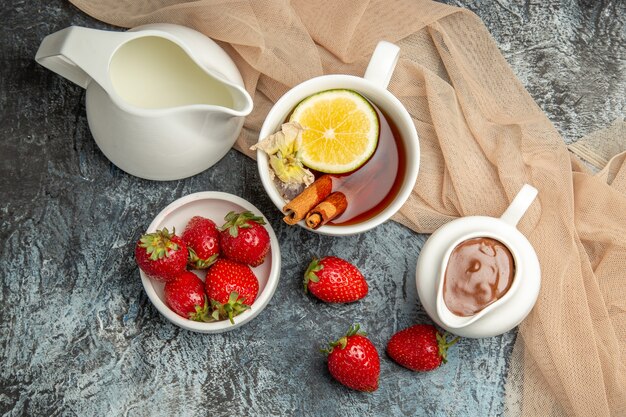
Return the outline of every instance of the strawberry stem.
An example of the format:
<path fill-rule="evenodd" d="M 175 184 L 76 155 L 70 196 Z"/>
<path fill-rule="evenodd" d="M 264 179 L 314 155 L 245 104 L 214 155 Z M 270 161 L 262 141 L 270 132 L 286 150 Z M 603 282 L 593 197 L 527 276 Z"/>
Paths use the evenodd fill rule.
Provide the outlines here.
<path fill-rule="evenodd" d="M 211 299 L 211 306 L 213 310 L 212 317 L 216 320 L 224 319 L 228 318 L 232 325 L 234 323 L 234 317 L 238 315 L 244 311 L 251 308 L 250 306 L 243 303 L 243 301 L 239 299 L 239 295 L 236 291 L 230 293 L 227 303 L 223 303 L 223 304 Z"/>
<path fill-rule="evenodd" d="M 359 331 L 361 325 L 357 324 L 353 324 L 349 329 L 346 334 L 337 340 L 336 341 L 332 341 L 328 344 L 328 348 L 323 348 L 319 350 L 326 355 L 331 354 L 335 347 L 340 346 L 343 350 L 347 345 L 347 338 L 358 334 L 364 336 L 367 334 L 365 332 Z"/>
<path fill-rule="evenodd" d="M 323 269 L 323 265 L 319 264 L 319 259 L 314 257 L 308 267 L 304 275 L 304 282 L 303 280 L 304 292 L 307 293 L 308 291 L 308 287 L 309 281 L 317 283 L 319 281 L 319 277 L 314 273 Z"/>
<path fill-rule="evenodd" d="M 229 229 L 229 234 L 233 237 L 238 237 L 238 230 L 241 228 L 249 228 L 252 226 L 247 222 L 251 221 L 255 222 L 261 225 L 265 225 L 266 223 L 263 217 L 254 215 L 251 211 L 246 211 L 238 213 L 231 211 L 223 219 L 227 222 L 219 229 L 222 231 Z"/>
<path fill-rule="evenodd" d="M 147 253 L 152 261 L 158 260 L 170 255 L 173 252 L 179 249 L 179 245 L 174 242 L 170 239 L 175 235 L 175 229 L 174 227 L 171 234 L 166 227 L 162 229 L 152 233 L 141 235 L 139 246 L 145 248 Z"/>
<path fill-rule="evenodd" d="M 192 248 L 188 246 L 188 263 L 192 268 L 197 269 L 206 269 L 214 263 L 215 263 L 219 255 L 218 253 L 215 254 L 206 259 L 200 258 Z"/>
<path fill-rule="evenodd" d="M 438 345 L 438 354 L 444 364 L 447 363 L 447 349 L 457 343 L 460 339 L 460 337 L 456 337 L 452 340 L 448 342 L 446 339 L 449 335 L 448 333 L 440 334 L 437 330 L 436 337 Z"/>
<path fill-rule="evenodd" d="M 209 322 L 215 321 L 213 317 L 209 313 L 209 305 L 208 301 L 205 296 L 205 302 L 203 306 L 195 305 L 195 313 L 189 313 L 189 319 L 194 321 Z"/>

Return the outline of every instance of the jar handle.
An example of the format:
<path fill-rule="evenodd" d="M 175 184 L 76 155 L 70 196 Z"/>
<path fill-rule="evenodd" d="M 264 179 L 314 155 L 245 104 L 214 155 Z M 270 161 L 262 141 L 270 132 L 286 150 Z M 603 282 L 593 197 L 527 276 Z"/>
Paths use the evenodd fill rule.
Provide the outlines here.
<path fill-rule="evenodd" d="M 536 197 L 538 193 L 537 189 L 528 184 L 525 184 L 518 193 L 509 206 L 499 219 L 509 224 L 515 228 Z"/>

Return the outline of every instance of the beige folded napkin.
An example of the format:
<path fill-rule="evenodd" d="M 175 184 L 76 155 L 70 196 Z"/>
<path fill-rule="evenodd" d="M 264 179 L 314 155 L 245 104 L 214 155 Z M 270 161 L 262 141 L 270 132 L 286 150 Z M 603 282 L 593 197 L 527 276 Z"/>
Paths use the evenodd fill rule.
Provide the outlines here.
<path fill-rule="evenodd" d="M 623 155 L 615 157 L 597 176 L 569 152 L 562 138 L 513 74 L 482 22 L 473 13 L 434 2 L 415 0 L 280 1 L 72 0 L 75 5 L 98 19 L 124 27 L 156 22 L 177 23 L 195 28 L 219 42 L 235 60 L 256 103 L 236 147 L 252 157 L 247 148 L 256 141 L 263 118 L 271 106 L 290 86 L 322 73 L 362 74 L 377 41 L 385 39 L 401 46 L 401 57 L 389 88 L 409 110 L 418 131 L 422 153 L 420 173 L 413 194 L 394 219 L 418 232 L 430 233 L 448 221 L 460 216 L 480 214 L 499 216 L 525 182 L 539 189 L 539 198 L 519 226 L 538 252 L 544 280 L 536 307 L 519 328 L 507 383 L 506 414 L 536 415 L 626 416 L 626 171 Z M 614 152 L 626 150 L 623 122 L 570 148 L 592 164 L 607 163 Z M 609 143 L 613 148 L 607 153 L 601 145 Z"/>

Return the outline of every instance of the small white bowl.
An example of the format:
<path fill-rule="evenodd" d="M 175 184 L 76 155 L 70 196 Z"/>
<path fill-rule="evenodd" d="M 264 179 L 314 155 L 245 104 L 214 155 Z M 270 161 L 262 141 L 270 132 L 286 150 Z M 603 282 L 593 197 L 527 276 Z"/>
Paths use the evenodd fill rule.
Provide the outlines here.
<path fill-rule="evenodd" d="M 179 316 L 166 305 L 164 299 L 164 283 L 158 282 L 149 278 L 140 269 L 140 274 L 144 288 L 151 302 L 164 317 L 174 324 L 185 329 L 202 333 L 218 333 L 233 330 L 256 317 L 265 307 L 273 296 L 279 280 L 281 263 L 280 250 L 276 236 L 271 226 L 267 221 L 265 227 L 270 237 L 270 250 L 264 263 L 257 267 L 252 269 L 259 282 L 259 292 L 256 299 L 250 309 L 235 317 L 232 325 L 229 320 L 225 320 L 208 323 L 192 321 Z M 170 232 L 175 228 L 177 235 L 181 235 L 187 223 L 192 217 L 197 215 L 212 219 L 219 227 L 223 222 L 224 216 L 231 211 L 243 211 L 248 210 L 265 218 L 255 206 L 240 197 L 227 193 L 210 191 L 191 194 L 174 201 L 158 214 L 147 229 L 146 233 L 151 233 L 166 226 Z M 205 275 L 204 271 L 193 271 L 204 281 Z"/>

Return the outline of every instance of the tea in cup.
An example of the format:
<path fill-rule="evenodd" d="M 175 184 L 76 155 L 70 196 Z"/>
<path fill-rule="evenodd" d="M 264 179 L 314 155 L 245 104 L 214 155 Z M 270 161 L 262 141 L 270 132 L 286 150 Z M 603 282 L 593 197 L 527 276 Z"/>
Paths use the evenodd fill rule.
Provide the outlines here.
<path fill-rule="evenodd" d="M 481 216 L 469 216 L 452 221 L 436 231 L 428 240 L 422 249 L 416 272 L 416 280 L 420 301 L 433 320 L 446 330 L 464 337 L 488 337 L 503 333 L 518 325 L 531 310 L 537 298 L 540 284 L 540 269 L 537 256 L 529 240 L 515 227 L 537 196 L 537 190 L 526 183 L 500 218 Z"/>
<path fill-rule="evenodd" d="M 399 47 L 387 42 L 379 42 L 363 77 L 344 75 L 326 75 L 309 80 L 293 88 L 280 98 L 269 113 L 261 129 L 259 147 L 264 140 L 279 132 L 282 136 L 275 144 L 290 136 L 297 136 L 296 147 L 309 135 L 318 135 L 324 139 L 331 139 L 320 149 L 333 160 L 330 164 L 318 155 L 312 155 L 307 165 L 292 168 L 296 171 L 301 168 L 307 169 L 311 179 L 294 195 L 285 192 L 277 182 L 276 168 L 281 168 L 283 163 L 267 152 L 257 148 L 257 159 L 261 179 L 266 191 L 276 206 L 285 213 L 285 221 L 290 224 L 297 224 L 323 234 L 334 235 L 350 235 L 368 230 L 386 221 L 405 203 L 413 188 L 418 174 L 420 153 L 417 134 L 412 119 L 400 101 L 386 89 L 398 59 Z M 358 143 L 353 149 L 348 137 L 352 132 L 342 132 L 332 127 L 341 125 L 353 127 L 360 122 L 366 127 L 358 132 L 366 136 L 363 147 Z M 342 154 L 358 154 L 358 160 L 345 162 Z M 358 114 L 357 121 L 342 119 L 344 110 L 354 118 Z M 333 125 L 325 120 L 333 118 L 344 122 Z M 332 101 L 343 104 L 333 107 Z"/>

